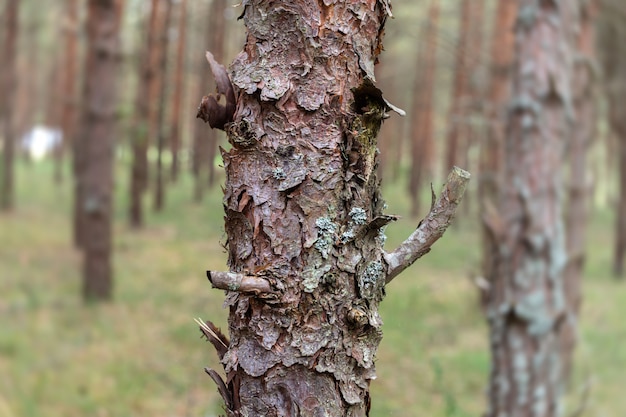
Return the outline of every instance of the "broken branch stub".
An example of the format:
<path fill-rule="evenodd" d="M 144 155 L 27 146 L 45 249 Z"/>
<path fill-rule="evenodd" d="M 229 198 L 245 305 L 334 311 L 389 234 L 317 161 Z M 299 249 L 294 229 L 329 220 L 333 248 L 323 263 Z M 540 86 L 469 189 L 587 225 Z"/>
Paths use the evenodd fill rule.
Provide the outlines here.
<path fill-rule="evenodd" d="M 431 247 L 444 233 L 452 221 L 470 178 L 469 172 L 455 166 L 450 173 L 439 197 L 433 204 L 429 213 L 420 223 L 416 230 L 396 249 L 390 253 L 384 253 L 384 258 L 388 267 L 386 283 L 388 283 L 422 256 L 430 251 Z"/>
<path fill-rule="evenodd" d="M 204 96 L 198 108 L 197 117 L 208 123 L 213 128 L 224 130 L 226 124 L 232 121 L 236 106 L 236 100 L 233 87 L 225 67 L 217 62 L 214 58 L 211 52 L 206 51 L 206 57 L 216 82 L 216 86 L 217 94 L 211 94 Z M 226 100 L 225 105 L 218 103 L 223 95 Z"/>

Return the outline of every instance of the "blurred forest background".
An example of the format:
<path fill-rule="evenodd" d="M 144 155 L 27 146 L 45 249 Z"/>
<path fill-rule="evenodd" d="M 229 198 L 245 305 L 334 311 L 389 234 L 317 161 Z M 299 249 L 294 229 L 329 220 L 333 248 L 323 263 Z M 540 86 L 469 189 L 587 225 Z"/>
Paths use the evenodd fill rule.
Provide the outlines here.
<path fill-rule="evenodd" d="M 219 62 L 228 64 L 242 48 L 245 30 L 238 17 L 243 11 L 229 0 L 125 0 L 120 7 L 119 43 L 100 45 L 100 58 L 114 49 L 115 72 L 89 75 L 87 1 L 0 0 L 1 17 L 0 32 L 0 125 L 2 178 L 0 224 L 0 416 L 214 416 L 221 411 L 221 400 L 202 367 L 220 367 L 211 348 L 201 340 L 193 317 L 210 317 L 225 328 L 222 292 L 209 290 L 205 270 L 226 270 L 219 147 L 229 147 L 224 135 L 194 117 L 202 96 L 214 90 L 204 51 L 211 50 Z M 429 210 L 431 182 L 436 191 L 453 163 L 474 175 L 453 227 L 429 254 L 390 289 L 381 309 L 385 335 L 378 354 L 378 379 L 372 384 L 372 415 L 478 416 L 485 412 L 489 363 L 488 334 L 481 303 L 482 265 L 480 184 L 489 183 L 489 164 L 484 158 L 494 146 L 492 131 L 502 131 L 507 107 L 513 46 L 511 27 L 517 13 L 513 0 L 394 0 L 394 19 L 388 21 L 377 81 L 389 101 L 407 111 L 407 118 L 394 115 L 385 122 L 378 139 L 384 193 L 390 212 L 403 217 L 387 229 L 388 247 L 395 247 Z M 589 215 L 584 246 L 583 304 L 574 369 L 566 398 L 566 415 L 608 417 L 626 415 L 626 398 L 622 393 L 626 363 L 626 289 L 621 279 L 626 241 L 626 117 L 626 4 L 619 0 L 583 1 L 589 26 L 597 30 L 580 51 L 591 70 L 591 86 L 584 100 L 596 106 L 590 129 L 593 139 L 582 146 L 585 171 L 577 189 L 584 194 Z M 112 281 L 107 285 L 83 283 L 83 256 L 103 257 L 100 239 L 91 239 L 93 229 L 75 216 L 77 197 L 82 191 L 85 210 L 100 210 L 99 201 L 89 201 L 89 185 L 97 186 L 113 178 Z M 114 159 L 113 172 L 85 174 L 85 165 L 108 153 Z M 86 135 L 95 136 L 114 125 L 114 141 L 104 148 L 88 150 Z M 92 103 L 84 103 L 86 85 L 114 85 L 115 95 L 106 90 Z M 98 102 L 111 106 L 107 114 L 88 114 Z M 110 267 L 98 258 L 91 266 L 98 274 Z M 112 299 L 107 303 L 85 303 L 83 299 Z M 98 119 L 99 128 L 90 131 L 87 121 Z M 575 164 L 566 171 L 565 180 L 575 175 Z"/>

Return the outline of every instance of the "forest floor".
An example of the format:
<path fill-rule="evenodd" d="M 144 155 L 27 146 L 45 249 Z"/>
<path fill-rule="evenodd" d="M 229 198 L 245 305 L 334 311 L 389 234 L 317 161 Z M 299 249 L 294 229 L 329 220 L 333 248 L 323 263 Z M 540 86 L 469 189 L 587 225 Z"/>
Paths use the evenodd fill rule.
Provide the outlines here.
<path fill-rule="evenodd" d="M 19 165 L 17 207 L 13 213 L 0 215 L 0 417 L 114 417 L 137 416 L 166 417 L 217 416 L 222 408 L 214 384 L 203 372 L 204 365 L 221 370 L 211 345 L 201 340 L 194 317 L 208 318 L 224 328 L 228 311 L 222 309 L 223 292 L 211 289 L 204 272 L 208 269 L 225 270 L 222 198 L 219 186 L 208 192 L 202 204 L 193 204 L 190 178 L 168 189 L 166 209 L 156 215 L 147 199 L 147 228 L 136 233 L 126 224 L 126 170 L 120 169 L 117 181 L 114 267 L 115 271 L 115 300 L 111 303 L 84 306 L 80 297 L 80 259 L 71 242 L 72 185 L 68 178 L 60 187 L 52 183 L 52 165 L 44 164 Z M 485 389 L 489 371 L 487 332 L 476 290 L 469 278 L 479 270 L 480 243 L 477 216 L 465 214 L 428 255 L 391 283 L 381 308 L 385 336 L 377 355 L 378 378 L 372 384 L 372 416 L 477 417 L 486 410 Z M 626 282 L 617 282 L 611 277 L 612 215 L 607 209 L 595 212 L 589 236 L 580 345 L 577 352 L 575 376 L 566 402 L 567 417 L 583 402 L 587 407 L 582 416 L 619 417 L 626 415 L 626 396 L 622 393 L 626 380 Z M 391 213 L 404 216 L 387 230 L 389 249 L 401 241 L 418 223 L 408 215 L 408 199 L 401 184 L 392 184 L 383 190 Z"/>

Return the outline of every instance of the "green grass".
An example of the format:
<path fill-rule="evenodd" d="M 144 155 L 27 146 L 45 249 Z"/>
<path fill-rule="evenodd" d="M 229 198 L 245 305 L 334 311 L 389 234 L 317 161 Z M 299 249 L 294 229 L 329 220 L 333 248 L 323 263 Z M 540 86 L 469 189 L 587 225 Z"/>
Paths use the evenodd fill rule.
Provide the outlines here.
<path fill-rule="evenodd" d="M 222 199 L 219 187 L 209 192 L 202 204 L 193 204 L 190 178 L 184 177 L 179 185 L 168 189 L 166 209 L 159 215 L 148 210 L 147 229 L 135 234 L 125 222 L 127 172 L 122 165 L 117 175 L 115 241 L 115 303 L 84 306 L 80 298 L 80 257 L 71 246 L 70 231 L 71 184 L 53 185 L 51 164 L 19 165 L 17 207 L 13 213 L 0 215 L 0 417 L 157 416 L 169 417 L 217 415 L 221 406 L 214 384 L 202 371 L 204 366 L 220 368 L 211 346 L 201 340 L 192 318 L 201 316 L 224 326 L 227 312 L 222 309 L 223 293 L 210 289 L 204 270 L 225 268 Z M 385 335 L 378 353 L 378 379 L 372 383 L 373 416 L 411 416 L 453 417 L 480 416 L 485 409 L 485 389 L 489 368 L 487 330 L 469 276 L 479 268 L 478 226 L 473 217 L 465 217 L 435 245 L 434 250 L 390 285 L 381 309 Z M 575 379 L 568 403 L 570 409 L 578 405 L 580 388 L 590 381 L 591 392 L 586 416 L 619 417 L 626 415 L 626 396 L 621 394 L 626 366 L 626 325 L 626 286 L 610 277 L 612 214 L 604 211 L 596 214 L 590 231 L 583 316 Z M 408 200 L 400 183 L 384 188 L 390 211 L 404 216 L 387 230 L 389 248 L 400 242 L 418 222 L 407 215 Z"/>

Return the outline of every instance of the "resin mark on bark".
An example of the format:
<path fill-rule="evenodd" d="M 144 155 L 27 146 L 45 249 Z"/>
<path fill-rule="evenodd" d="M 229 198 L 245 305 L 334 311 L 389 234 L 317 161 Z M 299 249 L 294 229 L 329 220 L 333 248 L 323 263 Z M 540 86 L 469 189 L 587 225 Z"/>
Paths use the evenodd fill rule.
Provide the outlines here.
<path fill-rule="evenodd" d="M 216 82 L 217 95 L 211 94 L 203 97 L 196 116 L 209 124 L 211 128 L 225 130 L 225 125 L 233 120 L 233 116 L 236 108 L 236 100 L 233 87 L 225 67 L 217 62 L 211 53 L 207 51 L 206 56 Z M 226 100 L 225 105 L 218 103 L 223 95 Z"/>
<path fill-rule="evenodd" d="M 384 259 L 388 267 L 386 281 L 388 283 L 422 256 L 430 251 L 431 247 L 444 233 L 452 221 L 470 178 L 469 172 L 454 166 L 448 177 L 440 196 L 435 202 L 429 213 L 420 223 L 416 230 L 396 249 L 390 253 L 384 253 Z"/>

